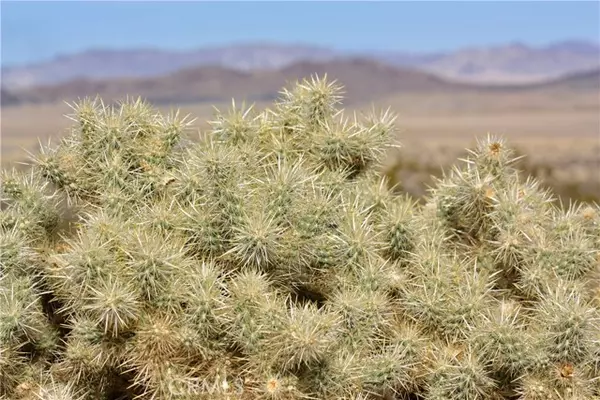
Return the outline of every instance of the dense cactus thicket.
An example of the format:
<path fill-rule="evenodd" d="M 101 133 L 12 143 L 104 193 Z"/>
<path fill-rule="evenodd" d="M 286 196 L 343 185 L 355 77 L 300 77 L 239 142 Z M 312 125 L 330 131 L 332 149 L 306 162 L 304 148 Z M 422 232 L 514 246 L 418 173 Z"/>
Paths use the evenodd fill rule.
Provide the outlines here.
<path fill-rule="evenodd" d="M 600 207 L 584 205 L 558 206 L 536 181 L 519 179 L 509 147 L 502 139 L 489 136 L 480 140 L 468 157 L 436 183 L 423 206 L 396 192 L 378 172 L 387 148 L 393 145 L 395 117 L 387 112 L 349 118 L 340 110 L 341 88 L 334 82 L 314 77 L 285 90 L 270 109 L 259 112 L 244 106 L 217 113 L 210 132 L 193 142 L 186 139 L 192 121 L 175 113 L 163 116 L 140 99 L 113 105 L 87 100 L 74 106 L 72 131 L 55 147 L 43 146 L 29 172 L 3 171 L 2 180 L 0 295 L 0 399 L 80 400 L 85 399 L 416 399 L 433 400 L 456 399 L 586 400 L 600 398 Z"/>

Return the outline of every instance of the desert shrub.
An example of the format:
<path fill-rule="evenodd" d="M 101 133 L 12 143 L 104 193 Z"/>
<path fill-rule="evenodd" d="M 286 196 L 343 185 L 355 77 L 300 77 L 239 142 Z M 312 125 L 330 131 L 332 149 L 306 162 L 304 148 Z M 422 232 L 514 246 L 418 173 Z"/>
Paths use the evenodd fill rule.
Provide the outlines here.
<path fill-rule="evenodd" d="M 523 146 L 511 145 L 511 150 L 517 159 L 513 166 L 520 171 L 521 179 L 534 178 L 544 187 L 551 189 L 556 203 L 568 206 L 570 200 L 592 204 L 600 201 L 600 179 L 598 157 L 600 147 L 590 149 L 584 154 L 573 149 L 564 149 L 548 143 L 539 143 Z M 435 177 L 441 177 L 446 169 L 451 168 L 455 161 L 467 155 L 461 144 L 457 142 L 450 145 L 433 144 L 426 141 L 420 141 L 391 153 L 383 167 L 382 171 L 396 187 L 397 191 L 402 191 L 423 202 L 426 201 L 427 190 L 433 183 Z M 536 157 L 532 158 L 530 152 L 536 153 Z"/>
<path fill-rule="evenodd" d="M 55 147 L 44 147 L 33 159 L 31 172 L 3 171 L 0 249 L 0 396 L 5 399 L 379 399 L 594 399 L 600 395 L 600 209 L 597 205 L 558 207 L 534 179 L 520 179 L 511 150 L 501 138 L 483 138 L 465 160 L 437 180 L 421 205 L 395 190 L 386 177 L 377 173 L 393 137 L 395 117 L 389 112 L 349 118 L 340 110 L 341 86 L 315 76 L 283 91 L 272 108 L 258 113 L 244 105 L 216 115 L 211 130 L 197 144 L 182 139 L 191 121 L 178 113 L 162 116 L 141 99 L 110 106 L 87 99 L 74 107 L 72 132 Z"/>

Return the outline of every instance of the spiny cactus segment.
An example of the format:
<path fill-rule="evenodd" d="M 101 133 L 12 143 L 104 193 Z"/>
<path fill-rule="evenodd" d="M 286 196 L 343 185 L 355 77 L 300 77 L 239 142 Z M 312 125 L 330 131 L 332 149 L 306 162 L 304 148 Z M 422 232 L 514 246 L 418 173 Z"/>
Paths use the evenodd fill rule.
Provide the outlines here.
<path fill-rule="evenodd" d="M 141 99 L 110 105 L 90 98 L 74 106 L 72 131 L 55 147 L 45 146 L 34 157 L 30 172 L 2 171 L 0 226 L 0 398 L 22 400 L 362 399 L 485 400 L 589 400 L 600 399 L 600 207 L 595 205 L 558 206 L 536 180 L 520 180 L 509 145 L 493 135 L 479 141 L 467 158 L 437 181 L 422 205 L 399 193 L 378 172 L 388 147 L 393 146 L 395 117 L 390 111 L 348 118 L 341 109 L 341 85 L 315 76 L 285 90 L 270 109 L 259 111 L 244 104 L 216 114 L 200 141 L 186 140 L 193 120 L 176 112 L 163 116 Z"/>

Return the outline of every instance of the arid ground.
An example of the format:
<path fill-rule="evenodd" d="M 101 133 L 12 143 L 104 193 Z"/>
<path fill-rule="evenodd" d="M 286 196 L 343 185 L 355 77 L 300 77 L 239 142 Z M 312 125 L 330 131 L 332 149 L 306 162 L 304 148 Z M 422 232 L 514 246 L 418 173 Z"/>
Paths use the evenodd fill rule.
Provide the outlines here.
<path fill-rule="evenodd" d="M 483 137 L 489 133 L 503 136 L 526 157 L 520 165 L 549 185 L 561 196 L 589 200 L 600 200 L 600 92 L 593 87 L 566 84 L 495 90 L 435 90 L 435 86 L 424 91 L 399 89 L 390 94 L 380 90 L 361 97 L 361 86 L 352 83 L 351 100 L 345 110 L 349 111 L 390 108 L 397 116 L 398 139 L 404 147 L 390 155 L 388 173 L 401 182 L 403 188 L 416 195 L 422 195 L 431 175 L 438 174 L 463 154 L 464 148 L 472 146 L 477 137 Z M 27 158 L 24 149 L 36 151 L 39 141 L 47 143 L 48 138 L 58 138 L 73 123 L 63 115 L 72 111 L 65 102 L 53 101 L 40 104 L 26 104 L 3 108 L 1 117 L 2 137 L 2 167 Z M 203 131 L 208 128 L 206 121 L 211 118 L 214 110 L 210 102 L 182 104 L 179 108 L 197 118 L 196 126 Z M 213 104 L 222 111 L 230 108 L 231 101 Z M 258 109 L 268 106 L 270 102 L 257 102 Z M 167 111 L 173 107 L 159 106 L 161 110 Z M 243 100 L 236 97 L 236 104 Z"/>

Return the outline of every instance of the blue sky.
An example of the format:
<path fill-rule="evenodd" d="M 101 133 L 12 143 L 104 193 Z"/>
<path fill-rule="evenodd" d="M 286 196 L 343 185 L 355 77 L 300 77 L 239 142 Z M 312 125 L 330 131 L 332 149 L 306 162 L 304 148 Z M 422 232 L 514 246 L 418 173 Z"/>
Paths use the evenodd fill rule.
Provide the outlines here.
<path fill-rule="evenodd" d="M 600 4 L 596 1 L 579 2 L 575 1 L 473 1 L 469 2 L 447 1 L 362 2 L 320 1 L 236 2 L 78 1 L 1 1 L 1 65 L 25 64 L 92 48 L 157 48 L 186 49 L 225 44 L 262 41 L 314 44 L 348 50 L 366 50 L 444 51 L 467 46 L 491 45 L 517 41 L 533 46 L 568 39 L 585 39 L 598 41 L 600 33 Z"/>

